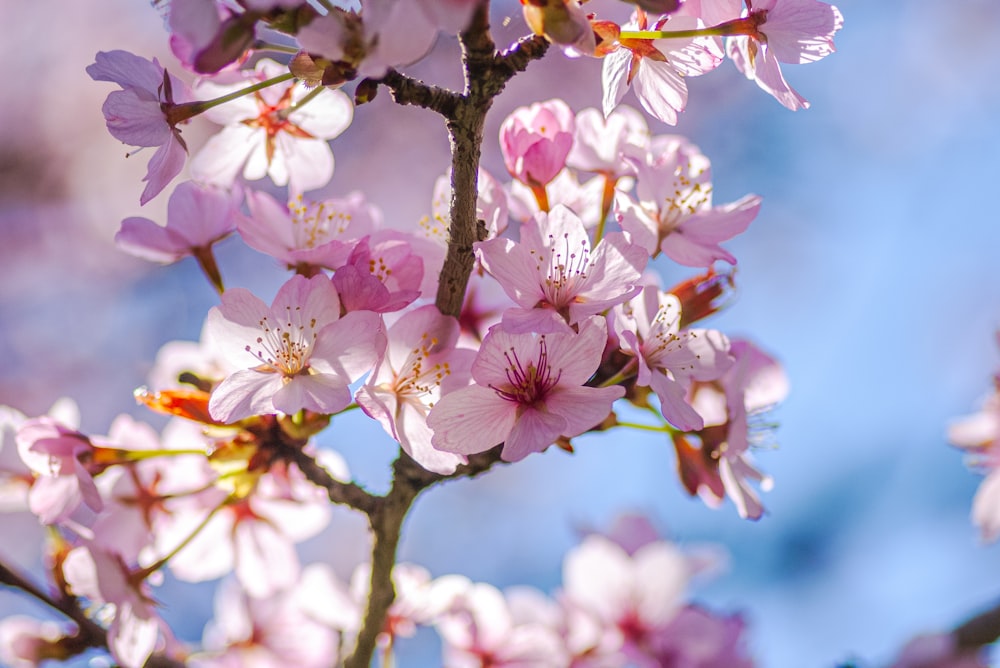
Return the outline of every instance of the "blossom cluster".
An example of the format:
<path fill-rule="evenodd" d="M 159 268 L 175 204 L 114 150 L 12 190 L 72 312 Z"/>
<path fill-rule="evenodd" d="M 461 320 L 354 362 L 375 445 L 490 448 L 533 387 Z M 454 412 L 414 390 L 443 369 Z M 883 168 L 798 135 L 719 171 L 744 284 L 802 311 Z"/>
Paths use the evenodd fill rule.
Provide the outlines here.
<path fill-rule="evenodd" d="M 385 224 L 379 207 L 361 192 L 315 197 L 308 193 L 330 185 L 335 164 L 328 141 L 348 129 L 356 109 L 340 86 L 356 79 L 355 100 L 426 53 L 439 32 L 460 32 L 486 4 L 469 1 L 370 0 L 358 11 L 289 0 L 173 0 L 166 10 L 174 55 L 200 78 L 190 87 L 154 61 L 123 51 L 100 52 L 87 73 L 117 86 L 103 107 L 110 134 L 129 145 L 155 148 L 140 203 L 156 198 L 187 165 L 191 178 L 172 189 L 164 222 L 133 216 L 123 221 L 115 242 L 126 252 L 163 264 L 193 256 L 219 294 L 197 342 L 174 342 L 162 348 L 139 402 L 174 417 L 162 433 L 123 415 L 101 436 L 79 432 L 79 418 L 63 405 L 31 419 L 9 408 L 0 412 L 0 494 L 7 510 L 28 511 L 53 529 L 48 568 L 61 600 L 83 600 L 106 628 L 111 655 L 123 666 L 141 666 L 155 652 L 197 665 L 324 665 L 353 651 L 375 566 L 366 564 L 346 586 L 321 564 L 301 568 L 295 545 L 325 528 L 334 491 L 356 494 L 358 510 L 375 497 L 351 482 L 346 462 L 313 438 L 354 408 L 373 419 L 430 481 L 463 474 L 477 457 L 513 463 L 556 446 L 573 453 L 573 438 L 592 431 L 636 429 L 659 432 L 675 453 L 681 485 L 714 507 L 730 499 L 741 517 L 756 520 L 765 513 L 759 494 L 772 483 L 756 466 L 752 449 L 770 433 L 764 416 L 788 391 L 780 364 L 754 342 L 729 336 L 705 323 L 734 293 L 736 259 L 730 245 L 757 217 L 763 200 L 752 193 L 732 202 L 714 202 L 710 160 L 685 136 L 652 133 L 642 113 L 619 103 L 630 85 L 648 114 L 672 124 L 687 101 L 683 78 L 717 67 L 726 53 L 751 78 L 792 109 L 806 104 L 782 79 L 777 63 L 814 61 L 830 52 L 841 14 L 819 0 L 640 2 L 631 23 L 619 25 L 584 14 L 575 0 L 523 0 L 525 18 L 535 33 L 573 53 L 604 58 L 604 108 L 575 111 L 557 98 L 518 108 L 502 123 L 498 144 L 510 179 L 479 169 L 475 207 L 480 239 L 465 250 L 473 269 L 461 308 L 444 314 L 435 300 L 453 245 L 453 175 L 443 174 L 406 231 Z M 563 590 L 552 599 L 529 589 L 510 592 L 400 564 L 395 570 L 397 597 L 381 630 L 385 648 L 418 625 L 434 626 L 443 637 L 446 665 L 657 666 L 676 659 L 692 666 L 750 665 L 741 645 L 742 620 L 717 617 L 683 599 L 687 581 L 701 566 L 639 523 L 610 537 L 590 536 L 566 559 Z M 152 589 L 165 571 L 192 583 L 232 575 L 219 589 L 216 616 L 197 651 L 178 641 L 159 615 Z M 213 247 L 234 236 L 291 273 L 270 300 L 225 282 Z M 19 621 L 0 628 L 26 650 L 10 663 L 63 656 L 73 635 Z M 223 127 L 188 161 L 181 125 L 201 115 Z M 676 285 L 663 287 L 655 270 L 670 262 L 692 274 Z M 262 51 L 295 52 L 286 62 L 260 57 Z M 277 31 L 297 46 L 266 41 Z M 254 185 L 266 176 L 281 193 Z M 647 418 L 632 423 L 622 410 Z"/>
<path fill-rule="evenodd" d="M 325 14 L 303 0 L 240 0 L 238 7 L 221 0 L 172 0 L 165 16 L 174 55 L 189 69 L 205 76 L 193 91 L 154 61 L 124 51 L 102 52 L 88 69 L 91 78 L 118 84 L 123 89 L 110 95 L 103 109 L 111 134 L 128 145 L 158 148 L 150 161 L 141 203 L 148 202 L 182 171 L 187 150 L 179 125 L 200 113 L 225 126 L 193 158 L 191 168 L 197 180 L 229 186 L 240 172 L 250 181 L 269 175 L 276 185 L 290 185 L 297 193 L 324 186 L 332 175 L 334 160 L 326 141 L 340 135 L 352 121 L 349 99 L 336 88 L 350 81 L 375 82 L 396 67 L 418 61 L 430 50 L 440 32 L 455 34 L 467 24 L 478 3 L 473 0 L 428 1 L 367 0 L 360 11 L 326 3 Z M 685 77 L 706 74 L 728 58 L 750 80 L 793 111 L 810 105 L 785 79 L 779 65 L 813 63 L 834 52 L 833 36 L 844 24 L 839 9 L 820 0 L 699 0 L 640 3 L 629 22 L 620 24 L 585 13 L 579 0 L 522 0 L 525 20 L 535 33 L 563 47 L 569 54 L 601 57 L 604 116 L 617 108 L 630 87 L 650 116 L 672 125 L 687 105 L 688 92 Z M 264 58 L 250 71 L 240 66 L 256 53 L 266 54 L 271 48 L 296 54 L 286 68 Z M 295 40 L 298 46 L 273 46 L 257 37 L 270 31 Z M 357 98 L 365 102 L 371 88 L 360 84 Z M 293 76 L 313 89 L 289 85 Z M 253 95 L 238 96 L 241 89 Z"/>

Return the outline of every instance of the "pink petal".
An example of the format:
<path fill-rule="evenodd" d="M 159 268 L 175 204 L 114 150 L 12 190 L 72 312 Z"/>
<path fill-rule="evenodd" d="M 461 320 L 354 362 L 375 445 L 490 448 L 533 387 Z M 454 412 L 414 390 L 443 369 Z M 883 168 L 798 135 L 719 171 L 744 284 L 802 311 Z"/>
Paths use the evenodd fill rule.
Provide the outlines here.
<path fill-rule="evenodd" d="M 298 375 L 293 377 L 279 390 L 273 396 L 273 408 L 290 415 L 304 409 L 321 413 L 332 414 L 340 411 L 351 403 L 351 396 L 346 379 L 336 375 L 319 373 L 319 374 Z"/>
<path fill-rule="evenodd" d="M 431 444 L 439 450 L 468 455 L 483 452 L 503 442 L 511 432 L 517 420 L 517 405 L 498 396 L 494 390 L 476 384 L 453 392 L 442 397 L 429 413 L 427 421 L 434 433 Z"/>
<path fill-rule="evenodd" d="M 567 421 L 562 415 L 549 412 L 531 407 L 527 407 L 519 416 L 505 442 L 501 457 L 504 461 L 511 462 L 519 461 L 532 453 L 542 451 L 567 429 Z"/>
<path fill-rule="evenodd" d="M 213 418 L 225 423 L 229 423 L 255 415 L 274 414 L 277 410 L 273 403 L 273 397 L 283 387 L 281 374 L 263 372 L 250 369 L 244 369 L 236 372 L 227 377 L 212 393 L 209 403 L 209 411 Z"/>
<path fill-rule="evenodd" d="M 170 138 L 158 148 L 150 160 L 146 174 L 143 179 L 147 184 L 140 198 L 140 204 L 145 204 L 161 192 L 163 188 L 179 174 L 183 167 L 187 157 L 187 151 L 175 135 L 171 134 Z"/>

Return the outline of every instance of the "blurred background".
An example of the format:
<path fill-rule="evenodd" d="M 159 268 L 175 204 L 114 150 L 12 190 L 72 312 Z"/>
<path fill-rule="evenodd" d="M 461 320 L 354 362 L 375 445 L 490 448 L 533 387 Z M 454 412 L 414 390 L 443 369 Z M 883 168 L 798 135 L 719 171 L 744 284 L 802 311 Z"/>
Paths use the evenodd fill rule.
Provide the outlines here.
<path fill-rule="evenodd" d="M 994 202 L 1000 165 L 1000 57 L 991 45 L 1000 20 L 1000 5 L 993 0 L 879 2 L 840 0 L 846 26 L 836 37 L 838 53 L 816 64 L 786 68 L 786 77 L 814 106 L 790 113 L 727 64 L 704 77 L 688 80 L 692 100 L 676 130 L 649 120 L 654 133 L 685 133 L 713 162 L 716 203 L 729 202 L 751 191 L 764 196 L 764 208 L 747 233 L 726 245 L 739 259 L 739 300 L 711 326 L 752 339 L 781 359 L 791 380 L 792 395 L 776 413 L 778 448 L 758 452 L 756 462 L 776 479 L 763 520 L 741 521 L 730 503 L 714 511 L 682 493 L 667 439 L 623 432 L 577 440 L 575 456 L 554 449 L 475 480 L 449 483 L 419 498 L 405 527 L 400 559 L 425 565 L 435 575 L 458 573 L 502 587 L 526 583 L 550 592 L 561 582 L 561 561 L 584 528 L 606 528 L 622 511 L 644 512 L 681 545 L 718 544 L 730 552 L 728 571 L 691 595 L 716 610 L 743 611 L 759 666 L 832 666 L 849 660 L 880 666 L 917 632 L 947 629 L 1000 599 L 1000 550 L 981 543 L 967 516 L 979 478 L 944 440 L 949 420 L 975 411 L 1000 360 L 993 338 L 1000 321 L 1000 219 Z M 172 339 L 195 339 L 216 296 L 190 259 L 165 269 L 118 253 L 112 240 L 122 218 L 139 214 L 164 223 L 167 192 L 140 210 L 138 199 L 149 152 L 125 159 L 126 148 L 107 135 L 100 109 L 111 85 L 92 82 L 84 71 L 98 50 L 126 49 L 180 71 L 168 50 L 160 16 L 146 4 L 128 0 L 81 3 L 41 0 L 6 4 L 0 53 L 7 64 L 0 124 L 0 402 L 35 416 L 65 395 L 80 403 L 84 430 L 102 434 L 121 411 L 162 424 L 133 405 L 132 389 L 143 384 L 159 346 Z M 432 183 L 449 165 L 445 129 L 428 111 L 395 107 L 385 93 L 356 112 L 353 128 L 332 143 L 338 167 L 326 195 L 363 189 L 393 226 L 406 228 L 430 212 Z M 599 62 L 568 60 L 555 51 L 510 84 L 489 117 L 484 165 L 505 179 L 496 141 L 498 125 L 513 107 L 559 95 L 577 110 L 600 103 Z M 376 426 L 354 414 L 337 421 L 321 442 L 342 452 L 358 479 L 376 490 L 385 489 L 395 448 Z M 332 562 L 343 577 L 367 554 L 363 522 L 342 511 L 326 534 L 302 546 L 303 560 Z M 233 239 L 216 250 L 228 285 L 249 287 L 268 301 L 286 276 L 273 262 Z M 163 612 L 183 639 L 196 641 L 211 611 L 212 588 L 167 582 Z M 0 516 L 0 557 L 31 568 L 42 532 L 32 516 Z M 454 86 L 460 81 L 455 40 L 441 37 L 432 58 L 407 71 L 435 83 Z M 517 4 L 496 2 L 497 42 L 509 42 L 527 32 Z M 401 665 L 434 665 L 434 640 L 421 637 L 401 649 Z M 43 611 L 22 597 L 0 590 L 0 614 Z M 183 131 L 189 146 L 199 147 L 212 129 L 196 122 Z M 666 284 L 690 275 L 664 265 Z"/>

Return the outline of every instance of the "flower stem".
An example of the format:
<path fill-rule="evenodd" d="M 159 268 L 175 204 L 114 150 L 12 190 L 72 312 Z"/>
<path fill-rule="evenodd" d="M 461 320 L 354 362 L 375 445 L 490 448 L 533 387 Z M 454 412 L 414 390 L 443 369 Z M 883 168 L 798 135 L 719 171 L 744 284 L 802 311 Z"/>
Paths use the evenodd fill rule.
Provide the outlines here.
<path fill-rule="evenodd" d="M 610 212 L 614 197 L 615 189 L 617 182 L 617 178 L 608 173 L 603 175 L 604 181 L 604 186 L 602 196 L 601 213 L 595 233 L 593 244 L 594 247 L 600 242 L 604 234 L 607 217 Z"/>
<path fill-rule="evenodd" d="M 223 280 L 211 246 L 212 245 L 208 245 L 194 249 L 193 254 L 203 272 L 211 284 L 220 295 L 225 291 Z"/>
<path fill-rule="evenodd" d="M 636 374 L 636 368 L 638 365 L 638 358 L 632 358 L 620 371 L 604 381 L 600 383 L 599 387 L 608 387 L 617 385 L 630 378 Z"/>
<path fill-rule="evenodd" d="M 619 421 L 613 426 L 620 427 L 627 427 L 640 430 L 664 433 L 671 433 L 675 431 L 673 428 L 668 425 L 647 425 L 639 423 L 625 422 Z"/>
<path fill-rule="evenodd" d="M 751 16 L 732 20 L 712 27 L 688 30 L 668 31 L 648 31 L 644 30 L 634 31 L 620 31 L 619 40 L 641 39 L 645 40 L 691 38 L 710 36 L 724 36 L 757 35 L 757 28 L 762 21 L 752 14 Z"/>
<path fill-rule="evenodd" d="M 253 43 L 251 48 L 256 51 L 267 51 L 279 53 L 291 54 L 293 55 L 299 53 L 300 49 L 292 46 L 270 43 L 259 40 Z"/>
<path fill-rule="evenodd" d="M 135 576 L 139 581 L 144 580 L 167 564 L 167 562 L 183 549 L 207 526 L 210 521 L 220 510 L 231 503 L 232 497 L 228 497 L 225 501 L 211 510 L 197 527 L 174 548 L 167 554 L 152 564 L 136 572 Z"/>
<path fill-rule="evenodd" d="M 550 211 L 550 206 L 545 185 L 533 182 L 528 184 L 534 196 L 540 211 L 547 213 Z"/>
<path fill-rule="evenodd" d="M 169 123 L 174 125 L 187 120 L 209 109 L 289 80 L 294 79 L 294 74 L 288 72 L 219 97 L 209 100 L 184 103 L 172 106 L 165 112 Z"/>

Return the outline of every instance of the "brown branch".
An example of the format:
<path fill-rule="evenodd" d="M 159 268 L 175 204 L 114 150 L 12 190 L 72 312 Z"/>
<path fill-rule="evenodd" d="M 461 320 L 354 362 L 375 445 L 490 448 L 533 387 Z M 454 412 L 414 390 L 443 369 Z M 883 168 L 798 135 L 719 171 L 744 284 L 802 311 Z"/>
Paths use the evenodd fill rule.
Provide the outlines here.
<path fill-rule="evenodd" d="M 952 633 L 956 648 L 961 651 L 978 650 L 1000 639 L 1000 604 L 967 620 L 954 629 Z"/>
<path fill-rule="evenodd" d="M 450 220 L 447 254 L 440 274 L 436 305 L 442 314 L 459 317 L 474 261 L 473 243 L 485 239 L 485 228 L 477 218 L 478 174 L 485 119 L 494 99 L 514 75 L 524 70 L 530 61 L 543 56 L 548 44 L 540 38 L 528 37 L 505 53 L 499 54 L 490 32 L 488 0 L 481 0 L 474 12 L 468 27 L 459 34 L 466 85 L 461 95 L 430 86 L 390 70 L 381 82 L 393 91 L 394 100 L 401 104 L 414 104 L 439 111 L 446 120 L 452 152 Z M 426 471 L 402 450 L 394 465 L 393 484 L 387 495 L 379 499 L 369 517 L 374 539 L 369 599 L 354 651 L 345 664 L 346 668 L 365 668 L 371 663 L 376 643 L 395 595 L 391 576 L 403 522 L 414 500 L 424 489 L 449 479 L 479 475 L 500 461 L 501 445 L 471 458 L 452 475 L 441 475 Z"/>
<path fill-rule="evenodd" d="M 298 448 L 288 448 L 282 452 L 284 458 L 295 463 L 309 481 L 326 490 L 327 495 L 331 502 L 351 507 L 369 515 L 373 513 L 378 505 L 381 497 L 370 493 L 360 486 L 352 482 L 344 482 L 336 479 L 312 457 Z"/>
<path fill-rule="evenodd" d="M 386 75 L 378 81 L 389 88 L 396 103 L 402 105 L 414 105 L 432 110 L 447 118 L 452 116 L 460 96 L 455 92 L 414 79 L 393 69 L 389 69 Z"/>
<path fill-rule="evenodd" d="M 0 562 L 0 584 L 23 591 L 29 595 L 50 607 L 60 612 L 74 622 L 78 628 L 76 636 L 79 640 L 81 645 L 81 651 L 87 647 L 107 647 L 107 635 L 105 629 L 88 618 L 73 597 L 62 597 L 58 599 L 43 591 L 23 576 L 4 564 Z"/>

